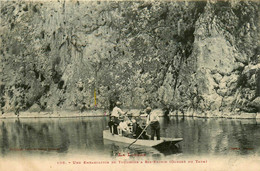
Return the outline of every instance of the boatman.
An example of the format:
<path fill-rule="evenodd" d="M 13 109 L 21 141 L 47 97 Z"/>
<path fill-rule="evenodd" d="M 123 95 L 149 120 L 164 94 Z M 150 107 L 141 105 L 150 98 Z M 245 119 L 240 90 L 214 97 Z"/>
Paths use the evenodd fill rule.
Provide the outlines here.
<path fill-rule="evenodd" d="M 151 113 L 151 108 L 149 107 L 146 108 L 146 113 L 148 114 L 147 118 L 146 125 L 149 125 L 150 123 L 151 131 L 151 140 L 154 140 L 154 137 L 156 133 L 157 139 L 158 140 L 160 140 L 160 126 L 158 114 L 154 113 Z"/>

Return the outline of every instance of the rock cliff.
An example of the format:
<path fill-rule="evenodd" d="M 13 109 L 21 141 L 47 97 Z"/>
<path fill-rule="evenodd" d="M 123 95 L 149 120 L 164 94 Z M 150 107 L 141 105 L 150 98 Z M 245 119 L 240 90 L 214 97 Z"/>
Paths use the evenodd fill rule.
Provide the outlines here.
<path fill-rule="evenodd" d="M 260 112 L 260 81 L 259 24 L 259 1 L 225 1 L 217 2 L 213 1 L 191 2 L 186 1 L 158 2 L 118 2 L 96 1 L 89 2 L 72 0 L 68 1 L 57 0 L 59 1 L 40 1 L 36 2 L 20 1 L 1 1 L 1 27 L 0 31 L 1 41 L 0 55 L 1 59 L 0 79 L 1 110 L 6 112 L 19 110 L 38 111 L 69 110 L 81 110 L 93 108 L 112 108 L 115 101 L 120 100 L 125 108 L 142 108 L 149 105 L 155 108 L 163 108 L 166 113 L 170 111 L 178 111 L 207 112 L 211 111 L 222 112 L 246 112 L 253 113 Z"/>

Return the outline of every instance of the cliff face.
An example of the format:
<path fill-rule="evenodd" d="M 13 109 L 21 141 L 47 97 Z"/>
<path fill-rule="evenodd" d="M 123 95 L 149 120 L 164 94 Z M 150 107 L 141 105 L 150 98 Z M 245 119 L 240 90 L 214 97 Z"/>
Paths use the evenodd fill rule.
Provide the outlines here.
<path fill-rule="evenodd" d="M 96 98 L 96 107 L 101 108 L 111 108 L 115 100 L 121 100 L 125 108 L 141 108 L 148 105 L 169 110 L 180 110 L 237 112 L 241 111 L 250 112 L 260 112 L 260 68 L 259 43 L 259 2 L 176 2 L 94 2 L 74 1 L 28 2 L 24 1 L 12 2 L 2 2 L 1 9 L 1 47 L 0 51 L 1 57 L 0 83 L 1 105 L 3 111 L 28 110 L 75 110 L 95 107 L 94 95 Z"/>
<path fill-rule="evenodd" d="M 189 79 L 189 84 L 184 84 L 186 98 L 181 104 L 187 104 L 193 109 L 204 112 L 209 111 L 238 112 L 259 112 L 259 91 L 260 85 L 259 64 L 260 60 L 259 51 L 259 29 L 258 9 L 259 5 L 252 2 L 247 3 L 243 2 L 230 3 L 226 2 L 220 2 L 216 3 L 207 3 L 204 9 L 204 13 L 199 18 L 196 22 L 195 27 L 193 48 L 191 57 L 192 61 L 186 66 L 196 66 L 193 73 L 186 74 L 185 71 L 188 67 L 184 68 L 184 78 Z"/>

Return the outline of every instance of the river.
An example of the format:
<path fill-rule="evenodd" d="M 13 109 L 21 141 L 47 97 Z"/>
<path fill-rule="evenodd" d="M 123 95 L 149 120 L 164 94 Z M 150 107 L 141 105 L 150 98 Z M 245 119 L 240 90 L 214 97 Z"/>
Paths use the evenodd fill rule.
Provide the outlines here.
<path fill-rule="evenodd" d="M 102 135 L 102 130 L 107 129 L 108 117 L 82 117 L 80 118 L 34 118 L 6 119 L 0 120 L 0 158 L 19 156 L 26 156 L 31 157 L 42 156 L 46 157 L 53 156 L 66 157 L 75 155 L 86 156 L 97 156 L 114 159 L 132 159 L 136 160 L 143 159 L 149 159 L 158 161 L 201 156 L 205 157 L 210 156 L 243 156 L 247 157 L 260 155 L 260 121 L 253 119 L 245 119 L 241 120 L 235 119 L 211 118 L 210 119 L 185 117 L 160 117 L 161 131 L 161 136 L 165 137 L 180 138 L 184 140 L 170 149 L 164 149 L 146 148 L 137 146 L 133 146 L 129 149 L 126 144 L 120 143 L 116 143 L 109 141 L 104 141 Z"/>

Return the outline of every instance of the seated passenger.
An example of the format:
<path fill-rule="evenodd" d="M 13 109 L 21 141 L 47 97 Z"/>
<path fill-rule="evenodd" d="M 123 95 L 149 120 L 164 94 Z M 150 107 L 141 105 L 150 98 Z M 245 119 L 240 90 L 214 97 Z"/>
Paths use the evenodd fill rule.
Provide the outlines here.
<path fill-rule="evenodd" d="M 134 135 L 136 131 L 136 119 L 132 117 L 132 116 L 131 112 L 129 115 L 128 113 L 128 125 L 130 128 L 130 130 Z"/>
<path fill-rule="evenodd" d="M 135 138 L 140 137 L 138 138 L 141 139 L 149 139 L 149 135 L 148 137 L 146 130 L 144 132 L 143 130 L 146 126 L 145 122 L 141 120 L 139 120 L 139 121 L 136 125 L 136 129 L 135 134 L 137 134 L 133 137 Z M 142 132 L 142 135 L 139 137 L 139 136 Z"/>
<path fill-rule="evenodd" d="M 124 120 L 121 122 L 120 123 L 118 127 L 119 131 L 119 135 L 128 136 L 131 134 L 130 131 L 129 127 L 128 126 L 128 121 L 127 123 L 128 119 L 127 117 L 124 117 Z"/>
<path fill-rule="evenodd" d="M 144 111 L 140 111 L 140 117 L 147 117 L 149 115 Z"/>

